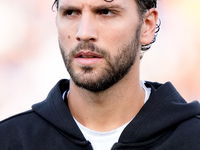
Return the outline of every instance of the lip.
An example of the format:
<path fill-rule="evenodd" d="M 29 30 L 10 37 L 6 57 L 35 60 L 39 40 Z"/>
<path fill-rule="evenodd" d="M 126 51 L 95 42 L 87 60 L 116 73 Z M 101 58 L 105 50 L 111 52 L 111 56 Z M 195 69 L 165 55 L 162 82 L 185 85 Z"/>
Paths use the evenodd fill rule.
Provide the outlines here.
<path fill-rule="evenodd" d="M 90 51 L 82 51 L 78 52 L 75 56 L 75 60 L 77 61 L 77 63 L 83 66 L 89 66 L 94 65 L 100 62 L 103 58 L 101 55 Z"/>
<path fill-rule="evenodd" d="M 78 52 L 75 56 L 75 58 L 102 58 L 102 56 L 96 53 L 89 51 L 82 51 Z"/>

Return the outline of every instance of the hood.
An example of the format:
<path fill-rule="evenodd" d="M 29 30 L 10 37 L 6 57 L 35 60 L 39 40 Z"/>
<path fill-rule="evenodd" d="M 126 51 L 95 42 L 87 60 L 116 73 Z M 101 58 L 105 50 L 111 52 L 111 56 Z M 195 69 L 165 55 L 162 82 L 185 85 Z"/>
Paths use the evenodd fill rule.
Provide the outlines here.
<path fill-rule="evenodd" d="M 59 132 L 60 130 L 60 133 L 74 143 L 78 144 L 79 145 L 88 145 L 88 141 L 85 140 L 84 137 L 80 131 L 73 118 L 66 103 L 64 101 L 62 97 L 63 93 L 67 90 L 68 92 L 69 88 L 69 81 L 64 79 L 62 80 L 60 80 L 53 88 L 50 92 L 45 100 L 32 106 L 33 111 L 37 113 L 38 115 L 51 124 L 55 127 L 56 127 Z"/>
<path fill-rule="evenodd" d="M 155 137 L 159 135 L 161 135 L 166 132 L 171 128 L 172 128 L 182 122 L 196 116 L 200 114 L 200 106 L 198 101 L 195 101 L 191 103 L 187 103 L 180 95 L 174 87 L 170 82 L 163 84 L 156 83 L 146 82 L 146 86 L 151 88 L 152 92 L 149 99 L 134 119 L 127 127 L 123 132 L 120 139 L 120 143 L 140 143 L 149 141 Z"/>
<path fill-rule="evenodd" d="M 133 120 L 129 124 L 124 130 L 120 136 L 119 143 L 140 143 L 151 140 L 158 135 L 160 135 L 164 132 L 166 132 L 172 127 L 199 114 L 200 114 L 200 104 L 196 101 L 188 104 L 180 95 L 173 86 L 170 82 L 164 84 L 160 84 L 156 83 L 146 82 L 146 86 L 151 88 L 151 94 L 149 99 L 142 108 Z M 63 93 L 67 90 L 69 90 L 69 80 L 60 80 L 50 92 L 47 98 L 43 102 L 33 105 L 32 108 L 38 115 L 58 129 L 64 136 L 73 142 L 80 145 L 86 145 L 89 143 L 85 139 L 75 122 L 71 114 L 67 105 L 64 101 L 62 97 Z"/>

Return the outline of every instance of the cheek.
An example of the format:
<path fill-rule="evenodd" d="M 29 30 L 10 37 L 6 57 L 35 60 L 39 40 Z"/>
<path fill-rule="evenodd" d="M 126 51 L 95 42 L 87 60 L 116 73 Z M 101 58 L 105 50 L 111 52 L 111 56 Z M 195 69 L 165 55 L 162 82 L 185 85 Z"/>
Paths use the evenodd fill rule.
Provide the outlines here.
<path fill-rule="evenodd" d="M 130 37 L 134 35 L 139 23 L 139 19 L 136 17 L 134 18 L 133 16 L 132 18 L 128 17 L 124 16 L 126 17 L 120 17 L 108 22 L 106 22 L 106 28 L 104 23 L 101 27 L 103 30 L 104 28 L 105 33 L 109 34 L 107 35 L 112 35 L 119 38 L 122 37 L 122 38 L 125 37 L 129 36 Z"/>
<path fill-rule="evenodd" d="M 74 30 L 70 24 L 66 22 L 62 21 L 62 19 L 61 19 L 57 21 L 57 28 L 58 34 L 60 39 L 63 40 L 71 39 L 73 31 Z"/>
<path fill-rule="evenodd" d="M 72 48 L 74 40 L 73 39 L 74 36 L 73 35 L 70 31 L 72 31 L 70 29 L 66 28 L 64 28 L 58 27 L 58 31 L 59 41 L 63 48 L 64 49 L 68 51 L 70 51 L 71 47 Z"/>
<path fill-rule="evenodd" d="M 102 33 L 102 38 L 100 38 L 104 41 L 102 42 L 107 44 L 105 45 L 108 46 L 109 49 L 117 50 L 121 47 L 125 45 L 131 41 L 135 33 L 135 30 L 132 28 L 128 28 L 127 26 L 123 27 L 119 26 L 121 27 L 113 28 L 109 28 L 106 30 L 104 36 Z"/>

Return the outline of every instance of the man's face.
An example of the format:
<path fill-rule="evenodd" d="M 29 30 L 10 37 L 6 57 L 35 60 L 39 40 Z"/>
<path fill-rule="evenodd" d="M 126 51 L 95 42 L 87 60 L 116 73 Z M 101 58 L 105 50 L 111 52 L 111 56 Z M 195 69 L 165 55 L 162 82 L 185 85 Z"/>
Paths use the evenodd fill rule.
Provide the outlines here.
<path fill-rule="evenodd" d="M 93 92 L 99 92 L 107 89 L 116 83 L 126 75 L 134 64 L 136 58 L 140 47 L 140 32 L 142 23 L 138 15 L 136 2 L 133 0 L 115 0 L 111 2 L 107 2 L 103 0 L 59 0 L 57 23 L 59 38 L 59 42 L 61 51 L 65 64 L 73 82 L 78 86 Z"/>

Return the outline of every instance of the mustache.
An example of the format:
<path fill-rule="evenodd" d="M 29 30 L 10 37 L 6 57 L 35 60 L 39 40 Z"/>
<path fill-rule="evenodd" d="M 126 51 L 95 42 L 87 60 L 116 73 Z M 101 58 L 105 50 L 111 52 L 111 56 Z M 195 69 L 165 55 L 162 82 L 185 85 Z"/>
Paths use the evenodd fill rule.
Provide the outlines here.
<path fill-rule="evenodd" d="M 86 43 L 80 43 L 75 47 L 71 49 L 70 54 L 71 55 L 75 57 L 77 53 L 81 51 L 82 50 L 89 50 L 93 52 L 101 55 L 105 57 L 109 56 L 109 55 L 108 51 L 102 48 L 101 48 L 90 42 Z"/>

